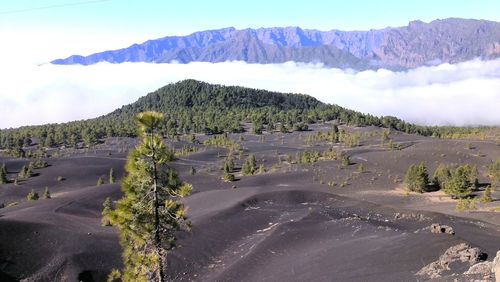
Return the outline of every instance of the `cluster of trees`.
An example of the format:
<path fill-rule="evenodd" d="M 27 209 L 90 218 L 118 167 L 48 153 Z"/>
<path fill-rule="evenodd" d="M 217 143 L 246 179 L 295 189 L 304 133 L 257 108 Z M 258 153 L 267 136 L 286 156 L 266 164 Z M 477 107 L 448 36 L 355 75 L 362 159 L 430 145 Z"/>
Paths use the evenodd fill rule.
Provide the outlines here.
<path fill-rule="evenodd" d="M 165 118 L 158 126 L 158 132 L 165 136 L 195 133 L 216 134 L 227 132 L 232 133 L 243 132 L 242 123 L 254 123 L 254 133 L 261 133 L 265 128 L 271 132 L 277 129 L 283 132 L 291 130 L 308 130 L 307 124 L 335 120 L 349 125 L 366 126 L 372 125 L 395 129 L 401 131 L 429 136 L 444 137 L 459 137 L 469 134 L 480 133 L 483 129 L 446 127 L 423 127 L 408 123 L 394 117 L 378 117 L 346 109 L 336 105 L 324 104 L 312 97 L 298 94 L 287 94 L 247 88 L 213 85 L 193 80 L 185 80 L 162 88 L 141 98 L 137 102 L 125 106 L 107 115 L 88 120 L 38 126 L 28 126 L 15 129 L 0 130 L 0 149 L 7 149 L 18 156 L 24 156 L 23 148 L 36 144 L 45 147 L 63 146 L 75 148 L 81 146 L 91 147 L 101 139 L 107 137 L 134 137 L 138 134 L 134 121 L 135 114 L 146 111 L 164 112 Z"/>
<path fill-rule="evenodd" d="M 479 185 L 477 177 L 477 167 L 467 164 L 453 168 L 443 164 L 441 164 L 436 168 L 431 184 L 426 166 L 423 162 L 417 165 L 413 164 L 408 169 L 405 178 L 405 183 L 408 190 L 420 193 L 428 191 L 431 187 L 440 189 L 453 198 L 458 198 L 460 199 L 469 197 L 478 187 Z"/>

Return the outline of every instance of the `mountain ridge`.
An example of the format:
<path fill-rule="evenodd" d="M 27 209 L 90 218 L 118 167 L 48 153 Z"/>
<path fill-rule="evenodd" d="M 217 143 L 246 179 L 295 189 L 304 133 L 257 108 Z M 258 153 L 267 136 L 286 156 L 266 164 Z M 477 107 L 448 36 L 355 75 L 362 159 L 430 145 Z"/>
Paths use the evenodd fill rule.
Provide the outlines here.
<path fill-rule="evenodd" d="M 124 48 L 96 53 L 86 56 L 74 55 L 64 59 L 55 59 L 51 64 L 74 64 L 89 65 L 101 62 L 119 63 L 130 62 L 170 63 L 174 61 L 179 63 L 241 61 L 264 64 L 292 61 L 310 63 L 322 63 L 329 67 L 350 68 L 359 70 L 383 68 L 396 69 L 405 69 L 442 63 L 457 63 L 478 58 L 486 60 L 500 58 L 500 22 L 470 19 L 449 18 L 428 23 L 420 21 L 412 21 L 406 26 L 393 28 L 373 29 L 366 31 L 345 31 L 334 29 L 326 31 L 296 27 L 282 27 L 237 29 L 232 27 L 195 32 L 185 36 L 169 36 L 147 41 Z"/>

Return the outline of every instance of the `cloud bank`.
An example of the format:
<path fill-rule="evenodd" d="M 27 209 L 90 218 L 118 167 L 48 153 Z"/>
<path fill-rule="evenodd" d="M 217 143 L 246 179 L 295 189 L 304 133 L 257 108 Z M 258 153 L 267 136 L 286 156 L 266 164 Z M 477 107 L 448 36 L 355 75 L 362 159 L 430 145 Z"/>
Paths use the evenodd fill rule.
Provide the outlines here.
<path fill-rule="evenodd" d="M 259 88 L 276 91 L 309 94 L 324 102 L 333 103 L 359 111 L 376 115 L 392 115 L 414 123 L 429 125 L 500 125 L 500 60 L 486 61 L 475 60 L 454 65 L 446 64 L 429 67 L 423 67 L 404 72 L 396 72 L 385 70 L 359 72 L 328 68 L 318 64 L 289 63 L 261 65 L 241 62 L 173 64 L 159 64 L 137 63 L 113 64 L 104 63 L 88 66 L 60 66 L 47 64 L 39 66 L 15 64 L 1 67 L 0 100 L 0 128 L 68 121 L 96 117 L 107 113 L 169 83 L 190 78 L 213 83 Z"/>

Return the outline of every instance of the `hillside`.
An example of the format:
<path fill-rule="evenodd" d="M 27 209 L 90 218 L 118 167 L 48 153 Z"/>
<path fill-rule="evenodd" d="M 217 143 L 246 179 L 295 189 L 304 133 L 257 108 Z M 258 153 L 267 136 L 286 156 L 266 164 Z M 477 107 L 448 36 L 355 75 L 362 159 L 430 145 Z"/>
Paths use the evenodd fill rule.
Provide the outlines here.
<path fill-rule="evenodd" d="M 235 133 L 244 131 L 243 123 L 250 123 L 264 131 L 272 132 L 277 131 L 287 132 L 305 129 L 303 125 L 335 120 L 340 123 L 358 126 L 380 126 L 410 133 L 415 133 L 428 136 L 450 136 L 450 134 L 475 133 L 481 129 L 442 127 L 423 127 L 408 123 L 394 117 L 377 117 L 347 109 L 336 105 L 325 104 L 310 96 L 299 94 L 288 94 L 234 86 L 214 85 L 194 80 L 186 80 L 170 84 L 144 96 L 134 103 L 122 107 L 107 115 L 93 119 L 57 124 L 51 124 L 39 126 L 28 126 L 15 129 L 0 130 L 0 149 L 8 149 L 16 151 L 37 142 L 45 147 L 62 146 L 76 147 L 80 141 L 90 145 L 105 137 L 131 137 L 136 136 L 134 117 L 137 113 L 152 110 L 166 114 L 166 123 L 162 125 L 163 134 L 170 136 L 191 133 L 217 134 L 225 132 Z"/>
<path fill-rule="evenodd" d="M 491 21 L 453 18 L 429 22 L 411 21 L 408 26 L 365 31 L 344 31 L 338 30 L 322 31 L 297 27 L 281 27 L 238 30 L 232 27 L 215 30 L 201 31 L 185 36 L 170 36 L 145 42 L 141 44 L 134 44 L 126 48 L 92 54 L 88 56 L 73 55 L 65 59 L 55 59 L 52 64 L 77 64 L 88 65 L 104 62 L 116 63 L 135 62 L 169 63 L 173 61 L 184 63 L 199 61 L 204 62 L 244 61 L 250 63 L 282 63 L 288 61 L 314 63 L 321 62 L 330 67 L 351 68 L 359 70 L 377 68 L 403 69 L 442 63 L 458 63 L 476 58 L 493 59 L 500 57 L 500 23 Z"/>

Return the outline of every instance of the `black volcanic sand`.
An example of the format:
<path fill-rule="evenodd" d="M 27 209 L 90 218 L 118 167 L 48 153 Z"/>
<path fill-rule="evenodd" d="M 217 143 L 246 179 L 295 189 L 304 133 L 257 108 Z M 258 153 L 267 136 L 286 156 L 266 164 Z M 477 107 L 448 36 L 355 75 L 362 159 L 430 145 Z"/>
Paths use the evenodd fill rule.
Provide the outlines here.
<path fill-rule="evenodd" d="M 380 136 L 364 138 L 359 147 L 346 149 L 354 164 L 342 169 L 339 161 L 320 161 L 313 165 L 297 165 L 283 161 L 287 156 L 303 150 L 323 150 L 331 146 L 325 143 L 305 144 L 304 137 L 328 126 L 317 125 L 312 131 L 283 135 L 265 135 L 263 142 L 260 136 L 245 134 L 241 145 L 248 149 L 241 160 L 235 156 L 237 181 L 230 183 L 221 182 L 222 165 L 227 153 L 225 149 L 200 147 L 199 152 L 180 158 L 172 164 L 183 178 L 194 185 L 193 194 L 186 199 L 189 217 L 193 224 L 192 232 L 179 234 L 179 247 L 168 255 L 168 278 L 176 281 L 420 281 L 427 278 L 414 276 L 418 270 L 436 259 L 450 246 L 466 242 L 488 254 L 489 261 L 500 248 L 500 214 L 489 209 L 500 206 L 499 201 L 480 205 L 477 211 L 458 213 L 454 209 L 456 202 L 435 193 L 402 195 L 402 181 L 409 164 L 426 161 L 431 175 L 439 163 L 456 164 L 468 163 L 478 165 L 480 183 L 487 183 L 484 174 L 487 165 L 500 156 L 500 149 L 494 142 L 441 140 L 392 132 L 391 138 L 405 149 L 393 152 L 380 144 Z M 121 197 L 119 184 L 95 185 L 100 176 L 106 181 L 109 169 L 113 167 L 118 183 L 123 174 L 126 152 L 136 141 L 132 139 L 122 139 L 100 145 L 93 151 L 61 152 L 61 156 L 46 158 L 50 166 L 35 171 L 38 175 L 27 180 L 0 186 L 0 204 L 19 203 L 14 206 L 0 209 L 0 281 L 14 281 L 27 278 L 32 281 L 104 281 L 111 269 L 121 267 L 121 251 L 116 230 L 112 227 L 100 227 L 100 216 L 104 199 L 108 197 L 115 201 Z M 255 153 L 258 164 L 264 164 L 267 170 L 265 174 L 253 176 L 241 176 L 238 170 L 249 153 Z M 28 160 L 0 158 L 0 163 L 6 163 L 11 179 Z M 455 229 L 456 235 L 431 234 L 428 228 L 432 223 L 448 224 Z M 54 198 L 48 200 L 26 201 L 26 194 L 33 188 L 41 195 L 46 185 Z M 378 128 L 369 127 L 352 129 L 364 133 L 381 132 Z M 196 169 L 196 175 L 188 175 L 190 165 Z M 366 170 L 360 173 L 356 169 L 361 162 Z M 453 276 L 446 276 L 443 281 L 453 281 Z M 500 198 L 500 192 L 494 192 L 494 198 Z M 177 142 L 174 146 L 181 147 L 184 142 Z M 230 137 L 239 141 L 239 134 Z M 65 180 L 56 181 L 60 175 Z M 199 136 L 201 141 L 209 137 Z M 481 191 L 475 193 L 479 198 Z"/>

